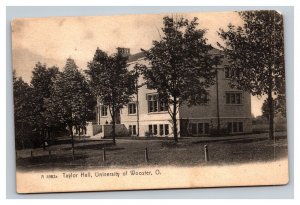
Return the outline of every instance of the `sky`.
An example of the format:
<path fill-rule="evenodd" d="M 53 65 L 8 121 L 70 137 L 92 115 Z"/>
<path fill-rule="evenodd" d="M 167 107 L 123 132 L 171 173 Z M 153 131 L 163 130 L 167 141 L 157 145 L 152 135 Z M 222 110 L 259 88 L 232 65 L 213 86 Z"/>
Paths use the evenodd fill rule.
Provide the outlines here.
<path fill-rule="evenodd" d="M 198 18 L 199 28 L 206 29 L 206 34 L 207 42 L 217 48 L 217 42 L 222 42 L 218 36 L 217 31 L 221 28 L 225 29 L 229 23 L 236 25 L 242 25 L 242 21 L 238 14 L 234 12 L 220 12 L 216 13 L 210 12 L 203 13 L 171 13 L 159 14 L 137 15 L 104 16 L 74 17 L 29 18 L 23 19 L 15 19 L 12 23 L 12 42 L 13 66 L 17 76 L 21 76 L 26 82 L 30 82 L 33 68 L 37 62 L 46 63 L 49 67 L 55 65 L 62 69 L 67 58 L 72 57 L 80 69 L 86 69 L 87 62 L 91 61 L 97 47 L 111 54 L 115 52 L 117 47 L 123 47 L 130 48 L 131 55 L 140 52 L 141 48 L 146 49 L 150 48 L 153 40 L 157 40 L 160 38 L 162 25 L 162 18 L 167 15 L 172 15 L 175 17 L 183 17 L 189 19 Z M 261 107 L 263 100 L 252 96 L 251 100 L 253 116 L 257 116 L 261 114 Z"/>

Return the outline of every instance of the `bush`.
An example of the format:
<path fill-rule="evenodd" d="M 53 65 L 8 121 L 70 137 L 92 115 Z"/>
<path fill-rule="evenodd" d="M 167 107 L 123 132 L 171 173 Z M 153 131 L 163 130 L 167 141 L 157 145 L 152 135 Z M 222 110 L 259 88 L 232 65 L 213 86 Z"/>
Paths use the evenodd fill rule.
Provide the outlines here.
<path fill-rule="evenodd" d="M 220 136 L 229 135 L 229 130 L 226 128 L 220 128 L 220 130 L 218 134 L 218 129 L 216 128 L 212 128 L 214 129 L 210 129 L 210 136 Z"/>
<path fill-rule="evenodd" d="M 153 137 L 153 134 L 151 132 L 147 131 L 145 133 L 145 137 L 150 138 L 148 137 Z"/>

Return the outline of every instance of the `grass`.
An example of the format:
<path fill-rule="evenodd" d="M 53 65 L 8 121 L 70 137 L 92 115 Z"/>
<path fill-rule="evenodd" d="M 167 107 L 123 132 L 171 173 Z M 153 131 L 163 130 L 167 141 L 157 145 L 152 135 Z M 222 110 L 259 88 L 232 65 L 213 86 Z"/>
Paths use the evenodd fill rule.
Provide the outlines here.
<path fill-rule="evenodd" d="M 265 133 L 269 131 L 269 124 L 254 124 L 256 125 L 252 125 L 252 132 L 255 133 Z M 285 123 L 281 124 L 274 124 L 274 127 L 275 131 L 279 132 L 282 131 L 286 131 L 287 129 L 287 124 Z"/>
<path fill-rule="evenodd" d="M 64 140 L 44 150 L 41 148 L 30 150 L 19 150 L 17 153 L 17 168 L 22 170 L 81 169 L 122 166 L 120 167 L 163 165 L 188 166 L 214 164 L 219 164 L 217 165 L 274 160 L 274 146 L 275 148 L 275 158 L 278 159 L 287 156 L 287 144 L 286 133 L 276 133 L 277 139 L 275 143 L 267 139 L 268 133 L 262 133 L 260 134 L 252 135 L 214 141 L 205 141 L 199 137 L 179 139 L 179 143 L 174 146 L 173 139 L 157 140 L 139 140 L 117 139 L 117 145 L 112 145 L 111 140 L 93 141 L 87 141 L 77 140 L 75 143 L 75 159 L 73 160 L 70 140 Z M 208 145 L 209 158 L 210 160 L 207 164 L 204 160 L 204 145 Z M 148 150 L 149 162 L 145 162 L 145 146 Z M 103 147 L 106 151 L 106 162 L 103 161 Z M 51 150 L 51 154 L 49 157 L 49 150 Z M 33 155 L 31 158 L 31 150 Z"/>

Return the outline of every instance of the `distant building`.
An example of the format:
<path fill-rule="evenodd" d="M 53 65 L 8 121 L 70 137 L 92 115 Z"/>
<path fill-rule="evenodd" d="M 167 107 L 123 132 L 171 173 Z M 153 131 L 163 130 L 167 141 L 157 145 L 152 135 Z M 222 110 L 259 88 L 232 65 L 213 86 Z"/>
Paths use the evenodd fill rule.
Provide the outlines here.
<path fill-rule="evenodd" d="M 180 132 L 180 136 L 197 136 L 206 135 L 216 131 L 219 123 L 221 132 L 227 132 L 228 134 L 247 133 L 252 132 L 251 109 L 251 99 L 249 93 L 236 89 L 230 88 L 229 83 L 230 77 L 237 74 L 232 70 L 228 70 L 224 68 L 225 59 L 218 68 L 217 83 L 208 89 L 208 95 L 203 95 L 203 104 L 189 107 L 185 104 L 180 107 L 177 117 L 178 121 L 178 129 Z M 121 109 L 116 121 L 120 123 L 119 130 L 126 130 L 133 136 L 138 136 L 142 137 L 146 136 L 169 137 L 173 137 L 171 118 L 167 110 L 167 105 L 159 101 L 156 91 L 147 89 L 146 84 L 138 90 L 138 94 L 134 96 L 133 100 L 125 107 Z M 96 115 L 97 124 L 101 126 L 110 125 L 111 118 L 107 107 L 102 105 L 98 100 L 96 110 Z M 130 56 L 130 50 L 125 48 L 118 48 L 118 50 L 122 50 L 124 54 L 129 55 L 128 65 L 128 69 L 133 69 L 136 63 L 148 65 L 150 63 L 145 60 L 143 53 L 138 53 Z M 210 55 L 220 55 L 221 51 L 214 49 L 210 51 Z M 141 75 L 138 80 L 138 84 L 140 85 L 145 81 Z"/>

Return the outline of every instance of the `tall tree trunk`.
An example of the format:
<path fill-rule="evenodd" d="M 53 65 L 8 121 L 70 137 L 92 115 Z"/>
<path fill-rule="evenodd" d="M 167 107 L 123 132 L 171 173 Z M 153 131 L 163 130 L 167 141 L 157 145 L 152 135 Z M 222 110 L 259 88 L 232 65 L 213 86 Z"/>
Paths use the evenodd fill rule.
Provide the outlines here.
<path fill-rule="evenodd" d="M 173 127 L 174 139 L 176 143 L 178 142 L 178 138 L 177 123 L 176 115 L 177 111 L 177 104 L 176 97 L 174 97 L 173 106 L 173 116 L 172 114 Z"/>
<path fill-rule="evenodd" d="M 116 144 L 115 135 L 116 137 L 115 130 L 115 118 L 116 114 L 115 111 L 116 113 L 115 107 L 113 104 L 112 109 L 112 130 L 113 144 Z"/>
<path fill-rule="evenodd" d="M 42 128 L 42 132 L 41 130 L 42 136 L 43 150 L 45 150 L 46 149 L 45 144 L 45 135 L 46 133 L 44 128 Z"/>
<path fill-rule="evenodd" d="M 72 130 L 73 126 L 71 125 L 69 125 L 70 132 L 71 136 L 72 152 L 72 157 L 74 161 L 75 152 L 74 149 L 74 139 L 73 128 Z"/>
<path fill-rule="evenodd" d="M 269 83 L 268 92 L 268 97 L 267 102 L 268 100 L 269 114 L 269 139 L 273 140 L 274 138 L 274 104 L 272 95 L 273 85 L 273 78 L 272 73 L 273 75 L 273 68 L 271 64 L 269 67 L 269 72 L 268 79 Z"/>
<path fill-rule="evenodd" d="M 272 91 L 273 90 L 269 89 L 268 94 L 268 99 L 269 115 L 269 139 L 273 140 L 274 138 L 274 101 L 272 97 Z"/>
<path fill-rule="evenodd" d="M 139 120 L 140 122 L 139 117 L 139 96 L 137 82 L 136 85 L 137 88 L 136 91 L 137 94 L 136 95 L 137 99 L 136 104 L 137 120 L 137 137 L 139 137 L 140 126 L 138 125 L 140 124 Z"/>
<path fill-rule="evenodd" d="M 216 67 L 216 89 L 217 105 L 217 134 L 219 137 L 220 133 L 220 119 L 219 104 L 219 92 L 218 77 L 218 70 Z"/>

